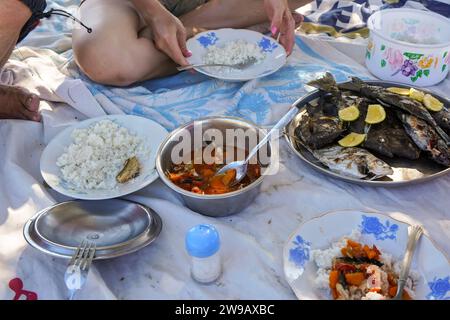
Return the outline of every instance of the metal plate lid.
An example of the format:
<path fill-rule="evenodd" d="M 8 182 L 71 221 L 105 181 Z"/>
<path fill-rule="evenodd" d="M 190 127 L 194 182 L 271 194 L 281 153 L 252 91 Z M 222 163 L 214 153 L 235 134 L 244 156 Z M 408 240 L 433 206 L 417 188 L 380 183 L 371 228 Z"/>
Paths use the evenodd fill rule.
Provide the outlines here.
<path fill-rule="evenodd" d="M 81 200 L 64 202 L 45 209 L 39 212 L 27 222 L 24 228 L 24 237 L 29 244 L 42 252 L 63 258 L 70 258 L 83 239 L 95 242 L 97 246 L 95 259 L 105 259 L 119 256 L 133 252 L 142 248 L 154 241 L 160 233 L 162 226 L 162 221 L 158 214 L 148 207 L 129 201 L 118 199 L 96 201 L 85 201 Z"/>

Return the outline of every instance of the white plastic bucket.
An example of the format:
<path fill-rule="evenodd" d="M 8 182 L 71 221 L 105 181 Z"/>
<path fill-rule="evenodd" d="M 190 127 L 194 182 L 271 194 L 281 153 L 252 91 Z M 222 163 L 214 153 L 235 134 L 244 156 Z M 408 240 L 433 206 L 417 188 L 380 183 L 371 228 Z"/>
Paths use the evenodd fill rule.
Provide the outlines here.
<path fill-rule="evenodd" d="M 436 13 L 412 9 L 387 9 L 374 13 L 368 20 L 368 27 L 370 31 L 370 36 L 366 54 L 366 65 L 370 72 L 380 79 L 408 84 L 415 86 L 431 86 L 441 81 L 447 76 L 450 62 L 450 20 Z"/>

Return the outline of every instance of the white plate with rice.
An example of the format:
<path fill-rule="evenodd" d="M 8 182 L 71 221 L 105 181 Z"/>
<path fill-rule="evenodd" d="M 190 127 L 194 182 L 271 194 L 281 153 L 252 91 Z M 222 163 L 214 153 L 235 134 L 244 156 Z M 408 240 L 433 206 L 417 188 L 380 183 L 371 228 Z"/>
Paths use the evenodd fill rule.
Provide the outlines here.
<path fill-rule="evenodd" d="M 398 270 L 404 255 L 408 238 L 408 224 L 379 213 L 355 211 L 348 210 L 324 214 L 301 225 L 289 238 L 285 245 L 283 255 L 285 276 L 292 289 L 299 299 L 316 299 L 325 300 L 332 299 L 332 293 L 330 287 L 330 269 L 334 258 L 342 256 L 341 250 L 348 238 L 370 246 L 375 245 L 381 253 L 380 259 L 386 266 L 392 266 L 392 270 Z M 448 257 L 434 245 L 430 238 L 424 235 L 419 242 L 413 259 L 408 286 L 413 299 L 424 300 L 450 300 L 450 263 Z M 363 299 L 382 299 L 379 295 L 370 294 Z"/>
<path fill-rule="evenodd" d="M 195 68 L 197 71 L 209 76 L 227 81 L 246 81 L 267 76 L 277 71 L 285 65 L 287 57 L 286 52 L 282 45 L 272 38 L 257 32 L 243 29 L 219 29 L 201 33 L 192 38 L 187 41 L 187 47 L 194 54 L 187 60 L 192 64 L 214 63 L 229 64 L 235 64 L 242 63 L 252 56 L 257 61 L 252 65 L 242 70 L 225 67 L 207 67 Z"/>
<path fill-rule="evenodd" d="M 46 147 L 41 157 L 40 164 L 41 174 L 48 185 L 53 189 L 67 196 L 78 199 L 91 200 L 98 200 L 116 198 L 135 192 L 145 187 L 158 178 L 155 168 L 155 162 L 159 146 L 168 133 L 163 127 L 151 120 L 141 117 L 129 115 L 109 115 L 83 121 L 60 132 Z M 127 182 L 119 183 L 116 178 L 123 168 L 127 160 L 136 156 L 140 167 L 139 174 Z"/>

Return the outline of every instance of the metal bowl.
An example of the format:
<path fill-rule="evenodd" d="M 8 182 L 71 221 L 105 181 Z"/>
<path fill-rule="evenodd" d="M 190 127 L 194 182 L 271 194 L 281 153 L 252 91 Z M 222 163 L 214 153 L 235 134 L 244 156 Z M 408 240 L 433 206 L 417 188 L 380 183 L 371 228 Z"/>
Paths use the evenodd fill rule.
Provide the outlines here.
<path fill-rule="evenodd" d="M 194 146 L 194 126 L 201 126 L 201 138 L 207 129 L 217 129 L 225 135 L 225 129 L 239 129 L 250 130 L 258 135 L 258 139 L 265 134 L 264 130 L 252 123 L 239 118 L 231 117 L 209 117 L 193 121 L 180 127 L 169 134 L 165 141 L 161 144 L 156 161 L 156 167 L 161 179 L 168 187 L 181 196 L 186 206 L 195 211 L 201 214 L 214 217 L 221 217 L 231 215 L 240 212 L 250 204 L 259 193 L 264 176 L 264 174 L 254 182 L 242 189 L 232 192 L 216 195 L 200 195 L 185 190 L 173 184 L 166 175 L 172 164 L 171 155 L 174 148 L 184 136 L 190 137 L 192 151 L 203 146 Z M 244 145 L 237 145 L 238 148 L 247 150 L 251 147 L 247 138 Z M 268 143 L 267 147 L 269 157 L 271 154 L 270 143 Z M 266 169 L 270 166 L 271 162 L 269 159 Z"/>
<path fill-rule="evenodd" d="M 160 233 L 162 226 L 162 222 L 159 216 L 149 208 L 133 202 L 119 199 L 98 201 L 70 201 L 57 204 L 39 212 L 27 222 L 24 228 L 24 235 L 26 240 L 30 245 L 44 253 L 63 258 L 71 258 L 80 243 L 84 240 L 95 242 L 96 248 L 95 260 L 121 256 L 140 249 L 154 241 Z"/>

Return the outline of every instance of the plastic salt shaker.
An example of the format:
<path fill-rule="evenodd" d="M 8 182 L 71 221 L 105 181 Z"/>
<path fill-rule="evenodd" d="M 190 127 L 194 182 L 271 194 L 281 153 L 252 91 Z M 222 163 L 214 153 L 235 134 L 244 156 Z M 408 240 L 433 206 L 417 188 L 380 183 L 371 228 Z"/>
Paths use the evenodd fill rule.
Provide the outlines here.
<path fill-rule="evenodd" d="M 201 224 L 194 227 L 189 230 L 186 236 L 185 241 L 186 250 L 191 257 L 191 275 L 193 279 L 202 284 L 208 284 L 213 282 L 220 277 L 222 271 L 220 253 L 219 251 L 220 247 L 220 238 L 218 232 L 214 226 L 205 224 Z"/>

